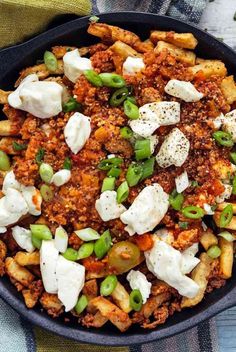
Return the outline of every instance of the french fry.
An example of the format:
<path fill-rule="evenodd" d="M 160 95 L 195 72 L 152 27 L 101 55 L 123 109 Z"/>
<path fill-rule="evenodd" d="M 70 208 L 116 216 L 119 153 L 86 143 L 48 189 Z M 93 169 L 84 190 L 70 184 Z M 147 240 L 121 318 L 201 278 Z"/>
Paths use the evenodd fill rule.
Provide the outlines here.
<path fill-rule="evenodd" d="M 14 259 L 18 264 L 22 266 L 33 265 L 39 265 L 40 263 L 40 256 L 38 251 L 35 251 L 31 253 L 24 252 L 18 251 L 20 252 L 17 252 L 14 258 Z"/>
<path fill-rule="evenodd" d="M 57 59 L 60 59 L 68 52 L 76 49 L 76 47 L 66 46 L 53 46 L 51 49 L 52 53 L 56 56 Z"/>
<path fill-rule="evenodd" d="M 183 308 L 190 307 L 197 305 L 200 301 L 201 302 L 204 296 L 205 291 L 207 287 L 208 281 L 208 276 L 210 275 L 211 269 L 211 264 L 212 260 L 206 253 L 202 253 L 200 256 L 200 262 L 191 273 L 191 279 L 195 281 L 199 286 L 199 290 L 197 294 L 194 298 L 183 297 L 181 304 L 182 309 Z"/>
<path fill-rule="evenodd" d="M 1 137 L 8 136 L 15 136 L 19 134 L 20 128 L 15 124 L 11 121 L 7 120 L 3 120 L 1 121 L 0 122 L 0 135 Z"/>
<path fill-rule="evenodd" d="M 159 41 L 157 44 L 157 45 L 154 50 L 156 53 L 160 53 L 166 50 L 174 57 L 179 61 L 189 65 L 190 66 L 194 66 L 195 64 L 196 55 L 191 51 L 180 48 L 172 44 L 164 42 L 165 41 Z"/>
<path fill-rule="evenodd" d="M 108 319 L 122 332 L 126 331 L 132 323 L 127 313 L 126 313 L 119 308 L 108 300 L 101 296 L 94 298 L 91 302 L 92 305 L 97 309 L 98 309 L 103 316 Z"/>
<path fill-rule="evenodd" d="M 5 263 L 4 263 L 6 255 L 7 255 L 7 248 L 4 242 L 0 240 L 0 277 L 4 275 L 5 273 Z"/>
<path fill-rule="evenodd" d="M 224 77 L 227 75 L 227 70 L 224 63 L 222 61 L 218 60 L 203 60 L 202 62 L 194 66 L 189 68 L 190 72 L 195 75 L 196 74 L 200 71 L 202 71 L 205 77 L 207 78 L 213 75 L 216 75 Z"/>
<path fill-rule="evenodd" d="M 220 273 L 223 279 L 228 279 L 232 276 L 233 258 L 233 242 L 230 242 L 221 237 L 219 240 L 219 246 L 221 250 L 220 261 Z"/>
<path fill-rule="evenodd" d="M 236 230 L 236 216 L 233 216 L 232 219 L 229 224 L 225 225 L 224 228 L 227 229 L 232 230 Z M 221 227 L 220 222 L 220 218 L 221 212 L 216 211 L 214 215 L 213 214 L 213 218 L 215 222 L 218 227 Z"/>
<path fill-rule="evenodd" d="M 120 309 L 121 308 L 124 312 L 129 313 L 131 310 L 129 296 L 128 292 L 126 290 L 123 285 L 118 282 L 116 286 L 111 295 L 114 301 Z"/>
<path fill-rule="evenodd" d="M 6 272 L 9 276 L 23 285 L 23 286 L 28 287 L 33 280 L 34 280 L 34 276 L 30 271 L 25 268 L 21 266 L 11 257 L 7 257 L 5 263 L 6 268 Z"/>
<path fill-rule="evenodd" d="M 100 311 L 97 311 L 94 316 L 93 318 L 93 322 L 92 326 L 96 328 L 102 327 L 108 320 L 108 318 L 104 317 L 101 313 Z"/>
<path fill-rule="evenodd" d="M 33 308 L 36 304 L 37 303 L 39 298 L 42 293 L 43 289 L 43 285 L 40 279 L 36 281 L 32 282 L 32 284 L 30 284 L 29 288 L 25 289 L 22 290 L 22 294 L 24 298 L 27 308 Z"/>
<path fill-rule="evenodd" d="M 5 91 L 0 89 L 0 104 L 7 104 L 8 102 L 8 95 L 12 92 L 10 91 Z"/>
<path fill-rule="evenodd" d="M 175 45 L 181 48 L 190 49 L 195 49 L 195 48 L 198 43 L 197 39 L 194 37 L 192 33 L 176 33 L 172 31 L 168 32 L 164 31 L 156 31 L 156 30 L 151 32 L 150 39 L 155 45 L 159 41 L 164 41 Z"/>
<path fill-rule="evenodd" d="M 232 104 L 236 101 L 236 84 L 234 80 L 234 78 L 232 75 L 224 78 L 221 83 L 221 89 L 225 98 L 226 98 L 227 103 L 231 105 Z"/>
<path fill-rule="evenodd" d="M 233 209 L 233 214 L 236 214 L 236 203 L 232 203 L 225 202 L 218 204 L 217 209 L 217 210 L 222 211 L 227 205 L 231 204 Z"/>
<path fill-rule="evenodd" d="M 47 312 L 50 315 L 54 318 L 59 316 L 59 315 L 63 313 L 63 306 L 58 297 L 56 294 L 50 294 L 46 292 L 44 292 L 40 298 L 40 302 L 42 306 Z"/>
<path fill-rule="evenodd" d="M 210 229 L 208 229 L 204 232 L 203 232 L 200 238 L 200 242 L 204 249 L 207 251 L 211 246 L 216 245 L 218 244 L 218 240 L 216 236 L 214 235 Z"/>
<path fill-rule="evenodd" d="M 123 58 L 124 61 L 128 56 L 134 57 L 142 57 L 142 55 L 135 50 L 130 46 L 120 41 L 116 41 L 109 49 L 111 50 L 118 55 Z"/>

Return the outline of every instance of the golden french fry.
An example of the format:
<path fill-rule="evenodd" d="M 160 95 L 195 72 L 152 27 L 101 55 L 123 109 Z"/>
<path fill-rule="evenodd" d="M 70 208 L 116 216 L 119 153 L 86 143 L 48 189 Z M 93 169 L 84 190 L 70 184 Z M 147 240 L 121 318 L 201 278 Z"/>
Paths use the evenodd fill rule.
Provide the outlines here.
<path fill-rule="evenodd" d="M 24 252 L 18 251 L 20 252 L 17 252 L 14 258 L 14 259 L 18 264 L 22 266 L 33 265 L 39 265 L 40 263 L 40 256 L 38 251 L 35 251 L 31 253 Z"/>
<path fill-rule="evenodd" d="M 68 52 L 76 49 L 76 47 L 66 46 L 53 46 L 51 50 L 54 55 L 55 55 L 57 59 L 60 59 Z"/>
<path fill-rule="evenodd" d="M 229 224 L 225 225 L 224 228 L 227 229 L 232 230 L 236 230 L 236 216 L 233 216 L 232 219 Z M 216 211 L 214 215 L 213 214 L 213 218 L 215 222 L 218 227 L 221 227 L 220 222 L 220 218 L 221 212 Z"/>
<path fill-rule="evenodd" d="M 10 91 L 5 91 L 0 89 L 0 104 L 7 104 L 8 102 L 8 95 L 12 92 Z"/>
<path fill-rule="evenodd" d="M 200 242 L 204 249 L 207 251 L 211 246 L 216 245 L 218 244 L 218 240 L 216 236 L 214 235 L 210 229 L 208 229 L 204 232 L 203 232 L 200 238 Z"/>
<path fill-rule="evenodd" d="M 164 42 L 165 41 L 159 41 L 157 44 L 157 45 L 154 50 L 156 53 L 160 53 L 166 50 L 174 57 L 176 58 L 176 60 L 180 61 L 189 65 L 190 66 L 194 66 L 195 64 L 196 55 L 191 51 L 180 48 L 172 44 Z"/>
<path fill-rule="evenodd" d="M 155 45 L 159 41 L 164 41 L 175 45 L 181 48 L 190 49 L 195 49 L 195 48 L 198 43 L 197 39 L 194 37 L 192 33 L 177 33 L 170 31 L 171 32 L 161 31 L 156 31 L 156 30 L 151 32 L 150 39 Z"/>
<path fill-rule="evenodd" d="M 220 273 L 223 278 L 226 279 L 230 278 L 232 276 L 233 258 L 233 242 L 230 242 L 221 237 L 219 240 L 219 246 L 221 250 L 220 261 Z"/>
<path fill-rule="evenodd" d="M 113 51 L 115 53 L 120 56 L 125 60 L 128 56 L 135 57 L 142 57 L 142 55 L 135 50 L 130 46 L 120 41 L 116 41 L 109 49 Z"/>
<path fill-rule="evenodd" d="M 212 166 L 213 170 L 217 173 L 218 178 L 222 179 L 220 180 L 225 180 L 229 179 L 229 175 L 233 175 L 235 171 L 231 163 L 227 160 L 222 159 L 218 159 Z"/>
<path fill-rule="evenodd" d="M 93 322 L 92 326 L 96 328 L 102 327 L 108 320 L 108 318 L 104 317 L 101 313 L 100 311 L 97 311 L 94 316 L 93 318 Z"/>
<path fill-rule="evenodd" d="M 234 80 L 234 78 L 232 75 L 224 78 L 221 83 L 221 89 L 225 98 L 226 98 L 227 103 L 231 105 L 232 104 L 236 101 L 236 84 Z"/>
<path fill-rule="evenodd" d="M 58 298 L 59 297 L 55 294 L 50 294 L 46 292 L 44 292 L 40 298 L 40 302 L 42 306 L 47 312 L 50 315 L 54 318 L 59 316 L 59 315 L 63 313 L 64 309 L 62 304 Z"/>
<path fill-rule="evenodd" d="M 132 310 L 130 306 L 129 294 L 126 290 L 123 285 L 118 282 L 116 286 L 111 295 L 114 301 L 120 309 L 121 308 L 124 312 L 128 313 Z"/>
<path fill-rule="evenodd" d="M 20 130 L 20 129 L 19 125 L 9 120 L 3 120 L 1 121 L 0 122 L 0 136 L 15 136 L 19 134 Z"/>
<path fill-rule="evenodd" d="M 236 214 L 236 203 L 232 203 L 225 202 L 218 204 L 217 209 L 217 210 L 222 211 L 227 205 L 231 204 L 233 208 L 233 214 Z"/>
<path fill-rule="evenodd" d="M 91 279 L 93 280 L 86 281 L 83 288 L 83 294 L 86 295 L 87 299 L 90 300 L 94 298 L 98 295 L 98 288 L 97 281 L 95 279 Z"/>
<path fill-rule="evenodd" d="M 195 281 L 199 286 L 199 290 L 197 294 L 194 298 L 191 298 L 183 297 L 181 304 L 182 309 L 183 308 L 195 306 L 197 304 L 202 301 L 208 282 L 208 276 L 210 275 L 211 269 L 211 264 L 212 260 L 206 253 L 202 253 L 200 256 L 200 262 L 191 273 L 191 279 Z"/>
<path fill-rule="evenodd" d="M 227 75 L 227 70 L 224 63 L 222 61 L 218 60 L 202 60 L 201 63 L 189 68 L 190 72 L 195 75 L 196 74 L 200 71 L 202 71 L 206 78 L 207 78 L 213 75 L 216 75 L 224 77 Z"/>
<path fill-rule="evenodd" d="M 7 257 L 5 263 L 6 268 L 6 272 L 9 276 L 23 285 L 23 286 L 28 287 L 33 280 L 34 280 L 34 276 L 30 271 L 25 268 L 21 266 L 11 257 Z"/>

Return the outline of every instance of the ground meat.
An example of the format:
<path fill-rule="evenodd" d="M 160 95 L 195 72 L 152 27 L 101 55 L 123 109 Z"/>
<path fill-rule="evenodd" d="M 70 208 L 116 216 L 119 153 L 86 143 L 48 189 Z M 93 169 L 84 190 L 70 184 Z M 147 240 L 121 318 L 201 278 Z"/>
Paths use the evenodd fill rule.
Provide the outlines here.
<path fill-rule="evenodd" d="M 168 317 L 169 313 L 168 312 L 168 307 L 164 306 L 155 310 L 153 314 L 155 320 L 154 321 L 150 323 L 146 322 L 144 322 L 141 326 L 146 329 L 152 329 L 159 325 L 164 323 Z"/>
<path fill-rule="evenodd" d="M 41 297 L 40 300 L 40 302 L 42 306 L 47 312 L 50 315 L 54 318 L 58 317 L 59 315 L 63 313 L 63 306 L 59 299 L 58 299 L 57 295 L 53 294 L 50 294 L 46 292 L 44 292 Z"/>
<path fill-rule="evenodd" d="M 173 247 L 180 251 L 183 251 L 188 248 L 195 243 L 199 242 L 200 233 L 199 229 L 193 229 L 189 230 L 183 231 L 179 233 L 177 238 L 173 243 Z"/>
<path fill-rule="evenodd" d="M 93 55 L 91 56 L 91 60 L 93 68 L 97 70 L 99 72 L 111 72 L 115 69 L 112 56 L 114 56 L 113 55 L 112 51 L 108 50 L 104 51 L 98 51 Z"/>

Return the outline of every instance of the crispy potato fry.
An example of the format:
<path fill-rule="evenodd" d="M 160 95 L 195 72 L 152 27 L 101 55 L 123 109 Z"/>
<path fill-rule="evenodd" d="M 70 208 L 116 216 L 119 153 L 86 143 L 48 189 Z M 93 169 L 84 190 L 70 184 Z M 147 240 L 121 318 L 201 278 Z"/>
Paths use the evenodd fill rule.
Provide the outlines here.
<path fill-rule="evenodd" d="M 220 261 L 220 273 L 222 277 L 222 278 L 227 279 L 231 277 L 232 276 L 233 258 L 233 242 L 230 242 L 221 237 L 219 240 L 219 246 L 221 250 Z"/>
<path fill-rule="evenodd" d="M 59 297 L 55 294 L 50 294 L 46 292 L 44 292 L 41 297 L 40 300 L 40 302 L 43 307 L 47 312 L 50 315 L 54 318 L 59 316 L 59 315 L 63 313 L 64 309 L 62 304 L 58 298 Z"/>
<path fill-rule="evenodd" d="M 150 50 L 152 50 L 152 46 L 148 43 L 142 42 L 139 37 L 135 34 L 131 32 L 118 27 L 102 23 L 92 23 L 89 25 L 88 32 L 90 34 L 96 36 L 102 39 L 103 41 L 112 43 L 117 41 L 121 41 L 129 45 L 139 52 L 146 52 Z"/>
<path fill-rule="evenodd" d="M 175 45 L 181 48 L 190 49 L 195 49 L 195 48 L 198 43 L 197 39 L 194 37 L 192 33 L 176 33 L 172 31 L 167 32 L 165 31 L 156 31 L 156 30 L 151 32 L 150 39 L 155 45 L 159 41 L 164 41 Z"/>
<path fill-rule="evenodd" d="M 156 53 L 160 53 L 166 50 L 174 57 L 179 61 L 189 65 L 190 66 L 194 66 L 195 64 L 196 55 L 191 51 L 180 48 L 172 44 L 167 43 L 163 41 L 159 41 L 157 44 L 157 45 L 154 50 Z"/>
<path fill-rule="evenodd" d="M 118 282 L 116 287 L 113 291 L 111 295 L 114 301 L 120 309 L 121 308 L 124 312 L 128 313 L 132 310 L 130 306 L 129 294 L 126 290 L 124 286 Z"/>
<path fill-rule="evenodd" d="M 236 203 L 232 203 L 224 202 L 219 204 L 218 205 L 217 210 L 222 211 L 227 205 L 231 204 L 233 208 L 233 214 L 236 214 Z"/>
<path fill-rule="evenodd" d="M 53 46 L 51 49 L 52 53 L 56 56 L 57 59 L 60 59 L 68 52 L 76 49 L 76 47 L 66 46 Z"/>
<path fill-rule="evenodd" d="M 181 304 L 182 309 L 183 308 L 195 306 L 197 304 L 202 301 L 208 282 L 208 276 L 210 275 L 211 269 L 211 264 L 212 260 L 206 253 L 202 253 L 200 256 L 200 262 L 191 273 L 191 277 L 199 286 L 199 290 L 197 294 L 194 298 L 191 298 L 183 297 Z"/>
<path fill-rule="evenodd" d="M 116 41 L 109 49 L 111 50 L 118 55 L 124 60 L 128 57 L 130 56 L 133 57 L 142 57 L 142 55 L 135 50 L 130 46 L 120 41 Z"/>
<path fill-rule="evenodd" d="M 11 257 L 7 257 L 5 263 L 6 268 L 6 272 L 9 276 L 23 285 L 23 286 L 28 287 L 33 280 L 34 280 L 34 276 L 30 271 L 25 268 L 21 266 Z"/>
<path fill-rule="evenodd" d="M 6 257 L 7 253 L 7 248 L 4 242 L 0 240 L 0 277 L 4 275 L 5 273 L 5 265 L 4 261 Z"/>
<path fill-rule="evenodd" d="M 4 120 L 0 121 L 0 136 L 15 136 L 19 134 L 20 130 L 19 126 L 18 126 L 11 121 L 9 120 Z"/>
<path fill-rule="evenodd" d="M 83 294 L 86 295 L 87 299 L 90 300 L 94 298 L 98 295 L 98 288 L 97 281 L 95 279 L 91 279 L 93 280 L 86 281 L 83 288 Z"/>
<path fill-rule="evenodd" d="M 139 312 L 134 313 L 134 318 L 135 322 L 141 322 L 149 318 L 157 308 L 161 306 L 162 304 L 170 299 L 171 295 L 171 293 L 169 292 L 164 292 L 155 296 L 151 296 L 143 306 Z"/>
<path fill-rule="evenodd" d="M 108 320 L 108 318 L 104 317 L 101 313 L 100 311 L 97 311 L 94 316 L 93 320 L 93 324 L 92 326 L 96 328 L 102 327 Z"/>
<path fill-rule="evenodd" d="M 202 71 L 205 77 L 207 78 L 213 75 L 216 75 L 224 77 L 227 75 L 227 70 L 224 63 L 222 61 L 218 60 L 203 60 L 202 62 L 194 66 L 189 68 L 189 69 L 193 75 L 197 74 L 200 71 Z"/>
<path fill-rule="evenodd" d="M 8 102 L 8 95 L 12 92 L 10 91 L 5 91 L 0 89 L 0 104 L 7 104 Z"/>
<path fill-rule="evenodd" d="M 228 180 L 230 175 L 231 177 L 234 173 L 235 172 L 233 167 L 231 163 L 227 160 L 223 159 L 218 159 L 212 166 L 213 169 L 216 173 L 219 179 L 224 180 Z"/>
<path fill-rule="evenodd" d="M 132 323 L 127 313 L 126 313 L 119 308 L 108 300 L 101 296 L 94 298 L 91 302 L 92 305 L 99 310 L 102 315 L 108 319 L 122 332 L 126 331 Z"/>
<path fill-rule="evenodd" d="M 207 229 L 207 230 L 203 232 L 200 238 L 200 242 L 204 249 L 207 251 L 211 246 L 216 245 L 218 244 L 218 240 L 216 236 L 214 235 L 210 229 Z"/>
<path fill-rule="evenodd" d="M 39 298 L 42 293 L 43 289 L 43 285 L 41 280 L 40 280 L 32 282 L 30 285 L 28 289 L 24 289 L 22 290 L 22 294 L 24 298 L 27 308 L 33 308 L 36 304 L 37 303 Z"/>
<path fill-rule="evenodd" d="M 33 265 L 39 265 L 40 261 L 40 258 L 39 251 L 35 251 L 32 253 L 23 252 L 19 251 L 20 252 L 17 252 L 14 258 L 14 259 L 18 264 L 22 266 Z"/>
<path fill-rule="evenodd" d="M 231 105 L 232 104 L 236 101 L 236 84 L 234 80 L 234 78 L 232 75 L 224 78 L 221 83 L 221 89 L 225 98 L 226 98 L 227 103 Z"/>
<path fill-rule="evenodd" d="M 224 227 L 226 229 L 232 230 L 236 230 L 236 216 L 233 216 L 232 219 L 229 224 Z M 218 212 L 217 210 L 213 216 L 213 218 L 215 222 L 218 227 L 222 227 L 220 225 L 220 218 L 221 212 Z"/>

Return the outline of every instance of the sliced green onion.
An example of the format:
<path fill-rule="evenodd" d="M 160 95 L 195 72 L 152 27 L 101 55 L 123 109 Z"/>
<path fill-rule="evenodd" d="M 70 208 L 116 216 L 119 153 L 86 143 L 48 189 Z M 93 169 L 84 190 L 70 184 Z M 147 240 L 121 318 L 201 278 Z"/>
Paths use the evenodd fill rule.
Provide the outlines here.
<path fill-rule="evenodd" d="M 0 150 L 0 170 L 3 171 L 7 171 L 9 170 L 11 166 L 10 164 L 10 160 L 8 156 L 5 152 Z"/>
<path fill-rule="evenodd" d="M 62 109 L 64 113 L 70 112 L 73 111 L 80 111 L 81 109 L 81 104 L 77 102 L 75 98 L 71 97 L 65 104 L 64 102 Z"/>
<path fill-rule="evenodd" d="M 113 292 L 117 285 L 118 281 L 116 276 L 114 275 L 108 275 L 102 282 L 100 288 L 100 294 L 103 296 L 109 296 Z"/>
<path fill-rule="evenodd" d="M 191 182 L 191 187 L 198 187 L 199 186 L 198 181 L 194 180 L 192 181 Z"/>
<path fill-rule="evenodd" d="M 40 249 L 42 244 L 42 240 L 38 239 L 35 235 L 32 234 L 31 236 L 31 240 L 34 247 L 38 249 Z"/>
<path fill-rule="evenodd" d="M 42 197 L 44 201 L 48 202 L 52 200 L 54 196 L 54 194 L 52 190 L 48 185 L 44 184 L 40 187 L 40 192 Z"/>
<path fill-rule="evenodd" d="M 129 139 L 133 137 L 133 131 L 128 127 L 124 127 L 120 129 L 120 133 L 122 138 L 127 139 Z"/>
<path fill-rule="evenodd" d="M 43 181 L 47 183 L 50 183 L 54 173 L 52 168 L 49 164 L 45 163 L 43 163 L 40 165 L 39 172 L 40 176 Z"/>
<path fill-rule="evenodd" d="M 72 166 L 72 162 L 70 158 L 68 157 L 66 157 L 63 164 L 63 169 L 71 170 Z"/>
<path fill-rule="evenodd" d="M 134 289 L 130 294 L 130 306 L 133 310 L 138 311 L 140 311 L 142 306 L 143 302 L 142 296 L 140 290 L 136 289 Z"/>
<path fill-rule="evenodd" d="M 136 163 L 131 163 L 128 168 L 126 175 L 126 179 L 128 183 L 129 186 L 132 187 L 138 184 L 138 183 L 141 179 L 143 174 L 143 170 L 142 166 Z"/>
<path fill-rule="evenodd" d="M 122 104 L 126 98 L 129 92 L 127 88 L 128 87 L 122 87 L 114 92 L 111 97 L 109 101 L 109 104 L 114 107 L 116 107 Z"/>
<path fill-rule="evenodd" d="M 88 69 L 90 70 L 87 70 L 83 71 L 83 73 L 88 81 L 92 84 L 97 87 L 102 87 L 103 85 L 102 79 L 100 77 L 94 70 Z"/>
<path fill-rule="evenodd" d="M 227 231 L 222 231 L 224 232 L 219 233 L 218 236 L 222 237 L 226 240 L 230 242 L 232 242 L 236 239 L 235 238 L 231 233 Z"/>
<path fill-rule="evenodd" d="M 77 258 L 78 260 L 83 259 L 88 257 L 93 254 L 94 248 L 94 243 L 92 242 L 87 242 L 89 243 L 85 243 L 81 245 L 78 251 L 78 255 Z"/>
<path fill-rule="evenodd" d="M 21 151 L 27 149 L 27 145 L 25 144 L 20 144 L 14 141 L 13 142 L 12 144 L 14 151 Z"/>
<path fill-rule="evenodd" d="M 131 101 L 127 100 L 124 103 L 124 112 L 126 116 L 130 119 L 134 120 L 139 118 L 139 110 L 138 106 L 132 103 Z"/>
<path fill-rule="evenodd" d="M 129 187 L 127 181 L 125 181 L 118 187 L 117 192 L 117 203 L 119 204 L 123 202 L 128 198 L 129 192 Z"/>
<path fill-rule="evenodd" d="M 65 259 L 72 261 L 76 261 L 78 256 L 78 251 L 75 250 L 75 249 L 68 247 L 70 248 L 67 248 L 65 252 L 62 254 Z"/>
<path fill-rule="evenodd" d="M 99 17 L 94 15 L 95 16 L 91 16 L 89 19 L 89 20 L 91 23 L 95 23 L 99 21 Z"/>
<path fill-rule="evenodd" d="M 121 169 L 116 167 L 112 167 L 107 174 L 107 176 L 118 178 L 119 177 L 121 173 Z"/>
<path fill-rule="evenodd" d="M 141 140 L 136 140 L 134 150 L 135 148 L 135 157 L 137 161 L 149 158 L 151 155 L 151 151 L 150 140 L 148 139 L 143 139 Z"/>
<path fill-rule="evenodd" d="M 45 150 L 43 148 L 39 148 L 38 152 L 36 154 L 35 159 L 38 165 L 39 165 L 41 164 L 45 154 Z"/>
<path fill-rule="evenodd" d="M 227 132 L 219 131 L 217 131 L 213 133 L 213 137 L 217 142 L 220 145 L 227 147 L 232 147 L 234 144 L 231 134 Z"/>
<path fill-rule="evenodd" d="M 123 77 L 117 74 L 111 73 L 103 73 L 99 74 L 100 79 L 101 78 L 103 85 L 108 87 L 115 88 L 121 88 L 125 86 L 126 85 L 125 81 Z"/>
<path fill-rule="evenodd" d="M 197 206 L 188 206 L 182 209 L 182 213 L 185 217 L 193 219 L 198 219 L 203 217 L 204 215 L 204 210 L 201 208 Z"/>
<path fill-rule="evenodd" d="M 170 194 L 169 198 L 169 202 L 173 209 L 179 211 L 181 210 L 184 200 L 184 197 L 182 193 L 177 193 L 177 191 L 175 190 Z"/>
<path fill-rule="evenodd" d="M 210 258 L 214 259 L 219 257 L 221 254 L 221 249 L 216 245 L 211 246 L 208 250 L 207 253 L 207 254 Z"/>
<path fill-rule="evenodd" d="M 109 190 L 111 191 L 115 189 L 115 185 L 116 179 L 115 177 L 105 177 L 103 180 L 103 182 L 101 192 L 104 192 Z"/>
<path fill-rule="evenodd" d="M 220 227 L 223 228 L 227 226 L 231 221 L 233 216 L 233 208 L 232 204 L 228 204 L 223 210 L 221 213 L 220 218 Z"/>
<path fill-rule="evenodd" d="M 48 226 L 41 224 L 31 224 L 30 227 L 31 232 L 33 236 L 40 240 L 51 240 L 52 238 L 52 234 Z"/>
<path fill-rule="evenodd" d="M 83 229 L 74 231 L 77 236 L 84 241 L 91 241 L 96 240 L 100 238 L 100 234 L 99 236 L 98 232 L 91 228 L 85 228 Z"/>
<path fill-rule="evenodd" d="M 95 241 L 94 250 L 95 254 L 98 259 L 102 259 L 109 250 L 111 247 L 112 241 L 109 230 L 106 230 L 96 242 Z"/>
<path fill-rule="evenodd" d="M 235 196 L 236 192 L 236 176 L 234 176 L 232 183 L 232 194 L 234 194 Z"/>
<path fill-rule="evenodd" d="M 136 100 L 134 96 L 129 96 L 128 95 L 127 100 L 136 105 Z"/>
<path fill-rule="evenodd" d="M 147 178 L 153 175 L 155 162 L 155 157 L 151 157 L 150 159 L 146 160 L 145 161 L 141 163 L 142 171 L 142 176 L 140 180 L 141 181 L 142 181 Z"/>
<path fill-rule="evenodd" d="M 122 158 L 114 157 L 112 158 L 110 158 L 102 160 L 98 165 L 98 168 L 101 170 L 107 171 L 111 169 L 112 167 L 116 166 L 120 166 L 122 164 L 123 160 Z"/>
<path fill-rule="evenodd" d="M 82 295 L 78 300 L 76 304 L 75 308 L 74 308 L 77 314 L 81 314 L 87 306 L 88 304 L 88 300 L 86 296 L 84 295 Z"/>
<path fill-rule="evenodd" d="M 58 66 L 58 62 L 56 57 L 53 53 L 49 51 L 45 51 L 44 56 L 44 62 L 46 66 L 46 67 L 49 71 L 53 71 L 52 72 L 57 70 Z"/>
<path fill-rule="evenodd" d="M 183 229 L 187 229 L 188 227 L 188 222 L 180 222 L 178 223 L 180 228 Z"/>

